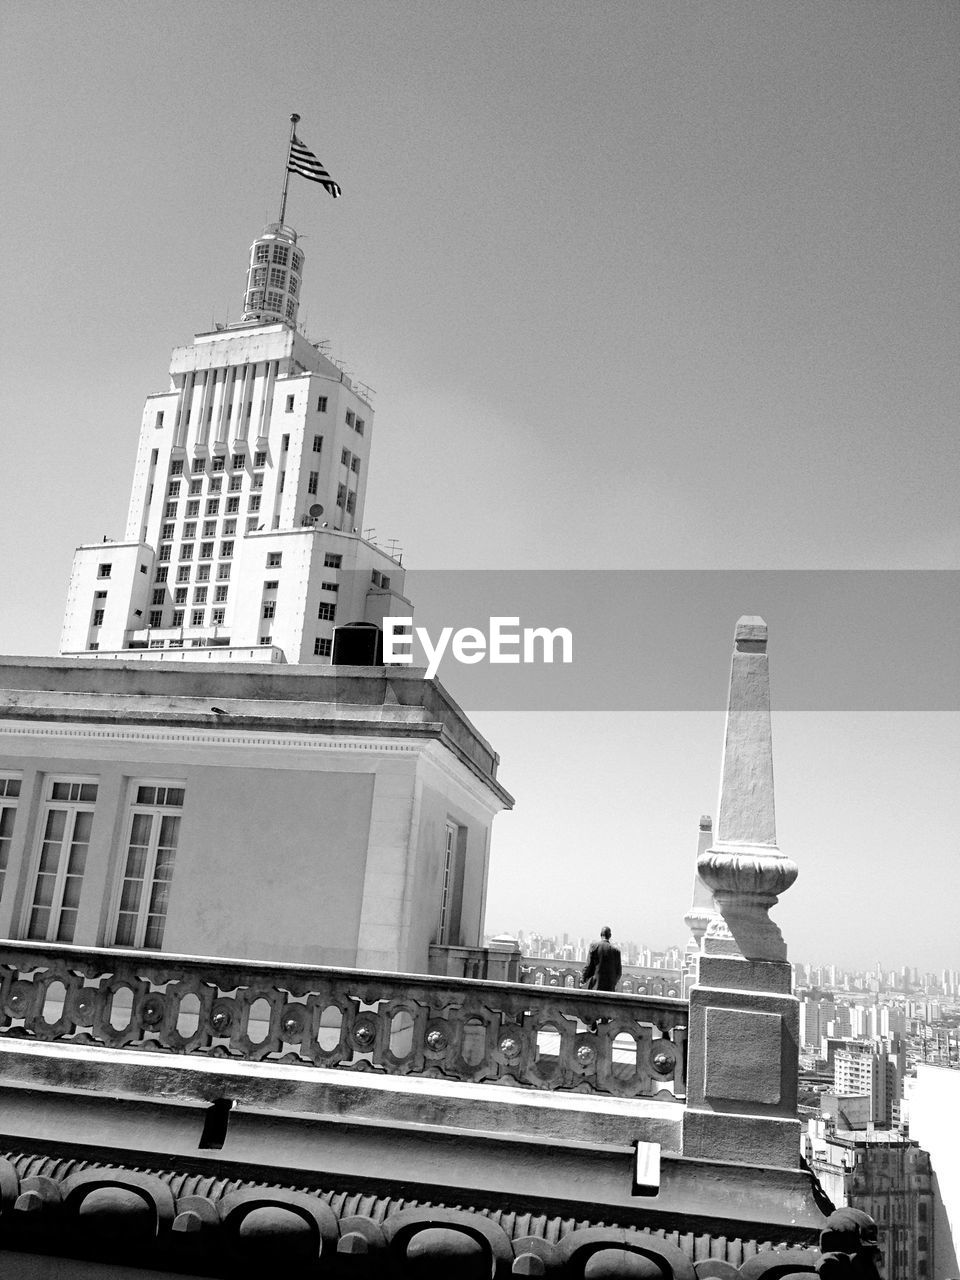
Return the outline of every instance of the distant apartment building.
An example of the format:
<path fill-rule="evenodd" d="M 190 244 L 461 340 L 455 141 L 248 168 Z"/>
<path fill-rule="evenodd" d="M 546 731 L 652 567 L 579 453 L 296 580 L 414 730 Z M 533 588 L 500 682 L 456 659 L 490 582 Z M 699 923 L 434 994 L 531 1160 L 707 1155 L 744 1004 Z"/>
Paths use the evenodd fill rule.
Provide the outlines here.
<path fill-rule="evenodd" d="M 934 1268 L 934 1182 L 929 1155 L 915 1141 L 896 1132 L 839 1133 L 828 1120 L 809 1121 L 804 1155 L 833 1204 L 861 1209 L 875 1219 L 883 1257 L 882 1272 L 886 1280 L 918 1280 L 946 1273 Z"/>

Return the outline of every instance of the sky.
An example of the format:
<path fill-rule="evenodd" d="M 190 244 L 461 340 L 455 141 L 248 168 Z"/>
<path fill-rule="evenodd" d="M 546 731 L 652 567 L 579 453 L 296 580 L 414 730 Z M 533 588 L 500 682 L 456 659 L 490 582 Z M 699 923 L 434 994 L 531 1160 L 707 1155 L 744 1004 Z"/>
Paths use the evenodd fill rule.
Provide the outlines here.
<path fill-rule="evenodd" d="M 54 653 L 74 546 L 123 533 L 143 397 L 166 387 L 169 351 L 217 321 L 238 320 L 249 242 L 278 211 L 289 116 L 344 190 L 336 203 L 306 182 L 292 185 L 287 214 L 307 254 L 301 320 L 376 393 L 376 425 L 365 520 L 417 570 L 954 570 L 960 567 L 958 464 L 958 8 L 953 3 L 621 3 L 294 2 L 6 3 L 0 9 L 0 216 L 7 231 L 5 339 L 0 347 L 0 653 Z M 698 816 L 716 807 L 729 639 L 715 652 L 716 705 L 694 710 L 501 710 L 463 704 L 501 755 L 501 779 L 518 803 L 495 822 L 488 928 L 592 935 L 608 919 L 619 936 L 658 947 L 685 942 Z M 960 778 L 960 726 L 954 696 L 942 708 L 782 710 L 774 719 L 779 844 L 800 864 L 800 877 L 775 911 L 793 958 L 865 966 L 960 967 L 954 915 L 960 880 L 955 814 Z M 735 577 L 710 622 L 729 638 L 738 615 L 762 612 L 770 625 L 772 670 L 789 639 L 789 612 L 759 591 L 744 601 Z M 829 655 L 810 643 L 809 684 Z M 458 671 L 440 673 L 457 696 Z"/>

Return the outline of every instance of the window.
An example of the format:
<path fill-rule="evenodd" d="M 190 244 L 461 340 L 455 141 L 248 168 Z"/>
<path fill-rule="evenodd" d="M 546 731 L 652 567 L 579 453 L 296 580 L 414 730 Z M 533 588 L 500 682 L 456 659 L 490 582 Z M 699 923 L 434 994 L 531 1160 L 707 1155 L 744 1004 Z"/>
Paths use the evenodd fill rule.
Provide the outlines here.
<path fill-rule="evenodd" d="M 157 583 L 167 582 L 168 570 L 166 566 L 157 568 L 155 574 L 154 581 Z"/>
<path fill-rule="evenodd" d="M 349 450 L 343 448 L 341 455 L 341 465 L 348 466 L 350 465 L 352 455 Z"/>
<path fill-rule="evenodd" d="M 359 435 L 363 436 L 364 432 L 364 428 L 365 424 L 363 419 L 357 418 L 355 424 L 355 429 Z"/>
<path fill-rule="evenodd" d="M 275 602 L 269 601 L 263 604 L 262 618 L 267 619 L 272 619 L 275 615 Z"/>
<path fill-rule="evenodd" d="M 195 475 L 203 474 L 205 472 L 206 464 L 206 459 L 202 457 L 192 459 L 192 473 Z"/>
<path fill-rule="evenodd" d="M 152 604 L 157 605 L 162 605 L 165 600 L 166 593 L 164 589 L 160 588 L 161 589 L 155 589 L 152 594 Z"/>
<path fill-rule="evenodd" d="M 92 626 L 97 627 L 101 626 L 103 622 L 105 613 L 105 609 L 95 609 L 93 613 Z M 161 597 L 163 594 L 161 591 Z"/>
<path fill-rule="evenodd" d="M 212 460 L 211 469 L 213 473 L 223 472 L 225 468 L 225 460 L 223 456 L 214 456 Z"/>
<path fill-rule="evenodd" d="M 335 618 L 336 606 L 334 603 L 324 602 L 319 605 L 318 612 L 318 619 L 333 621 Z"/>
<path fill-rule="evenodd" d="M 262 646 L 268 646 L 272 645 L 272 635 L 261 635 L 259 639 L 259 644 Z"/>
<path fill-rule="evenodd" d="M 99 579 L 107 579 L 111 577 L 112 567 L 112 563 L 100 563 L 98 567 L 98 573 L 97 575 Z"/>
<path fill-rule="evenodd" d="M 199 500 L 190 500 L 186 505 L 186 518 L 195 518 L 199 516 L 200 504 Z"/>
<path fill-rule="evenodd" d="M 338 486 L 336 505 L 343 507 L 345 503 L 346 495 L 346 487 L 342 484 Z"/>
<path fill-rule="evenodd" d="M 239 512 L 240 502 L 240 498 L 237 496 L 227 498 L 226 503 L 225 510 L 227 514 L 235 514 Z"/>
<path fill-rule="evenodd" d="M 113 945 L 159 949 L 162 944 L 175 858 L 179 839 L 184 786 L 135 784 L 136 794 L 131 809 L 126 858 L 117 906 Z"/>
<path fill-rule="evenodd" d="M 285 409 L 286 412 L 293 412 L 294 408 L 295 397 L 292 393 L 286 396 Z"/>
<path fill-rule="evenodd" d="M 96 651 L 100 648 L 98 642 L 90 642 L 88 645 L 88 651 Z"/>
<path fill-rule="evenodd" d="M 286 303 L 285 314 L 287 319 L 292 320 L 295 313 L 295 306 L 292 299 L 288 299 Z"/>
<path fill-rule="evenodd" d="M 281 451 L 284 452 L 289 450 L 290 436 L 289 434 L 283 434 L 281 441 Z"/>
<path fill-rule="evenodd" d="M 161 649 L 165 647 L 165 641 L 162 639 L 151 639 L 149 642 L 149 649 Z"/>
<path fill-rule="evenodd" d="M 216 536 L 217 526 L 216 520 L 205 520 L 203 526 L 203 537 L 207 538 Z"/>
<path fill-rule="evenodd" d="M 355 491 L 350 491 L 347 496 L 346 505 L 346 511 L 351 514 L 355 511 L 356 495 Z"/>
<path fill-rule="evenodd" d="M 298 278 L 291 274 L 288 285 L 288 290 L 291 295 L 296 295 L 298 290 Z M 293 307 L 291 302 L 288 301 L 288 314 L 292 314 Z"/>
<path fill-rule="evenodd" d="M 199 559 L 212 559 L 213 557 L 214 542 L 212 541 L 204 541 L 200 543 Z"/>
<path fill-rule="evenodd" d="M 442 874 L 440 912 L 438 928 L 438 942 L 442 945 L 448 944 L 452 923 L 450 909 L 453 887 L 458 829 L 455 824 L 448 821 L 445 825 L 443 876 Z"/>
<path fill-rule="evenodd" d="M 185 522 L 183 530 L 183 537 L 186 539 L 191 539 L 195 537 L 197 527 L 195 522 Z"/>
<path fill-rule="evenodd" d="M 261 496 L 258 494 L 253 494 L 248 501 L 248 512 L 259 512 L 261 504 Z"/>
<path fill-rule="evenodd" d="M 228 563 L 224 564 L 219 564 L 217 570 L 217 580 L 228 580 L 231 575 L 231 565 Z"/>
<path fill-rule="evenodd" d="M 239 492 L 242 488 L 243 476 L 238 474 L 231 476 L 229 484 L 229 492 L 234 493 Z"/>
<path fill-rule="evenodd" d="M 289 249 L 287 246 L 275 244 L 273 247 L 273 253 L 272 260 L 274 264 L 278 264 L 285 267 L 288 263 L 289 257 Z"/>
<path fill-rule="evenodd" d="M 282 562 L 282 553 L 277 551 L 268 552 L 266 558 L 266 567 L 280 567 Z"/>
<path fill-rule="evenodd" d="M 249 533 L 256 532 L 261 526 L 260 517 L 257 515 L 246 518 L 246 532 Z"/>
<path fill-rule="evenodd" d="M 279 477 L 278 492 L 282 493 L 284 491 L 285 479 L 285 470 L 280 470 Z"/>
<path fill-rule="evenodd" d="M 220 548 L 220 557 L 224 559 L 232 557 L 234 550 L 234 542 L 231 540 L 221 541 Z"/>
<path fill-rule="evenodd" d="M 180 486 L 180 480 L 173 480 L 168 483 L 167 496 L 170 498 L 176 498 L 179 496 Z"/>
<path fill-rule="evenodd" d="M 211 494 L 218 494 L 221 492 L 222 482 L 222 477 L 218 476 L 210 477 L 208 484 L 208 492 Z"/>
<path fill-rule="evenodd" d="M 179 587 L 175 588 L 174 597 L 174 603 L 180 605 L 187 603 L 187 587 Z"/>
<path fill-rule="evenodd" d="M 139 569 L 140 573 L 145 574 L 148 572 L 148 566 L 144 563 L 139 565 Z"/>
<path fill-rule="evenodd" d="M 232 455 L 231 464 L 233 469 L 243 468 L 245 461 L 245 454 L 238 452 Z"/>
<path fill-rule="evenodd" d="M 196 496 L 202 493 L 203 483 L 201 478 L 198 478 L 190 480 L 189 491 L 190 496 Z"/>
<path fill-rule="evenodd" d="M 174 537 L 174 531 L 175 527 L 173 521 L 165 523 L 162 527 L 161 534 L 161 539 L 169 540 Z"/>
<path fill-rule="evenodd" d="M 183 459 L 176 459 L 171 461 L 170 470 L 170 474 L 173 476 L 179 476 L 183 474 Z"/>
<path fill-rule="evenodd" d="M 316 471 L 310 471 L 308 479 L 308 494 L 316 494 L 318 491 L 319 473 Z"/>
<path fill-rule="evenodd" d="M 41 831 L 36 876 L 26 933 L 28 939 L 71 943 L 74 939 L 77 914 L 98 789 L 97 783 L 90 780 L 51 779 L 39 826 Z"/>
<path fill-rule="evenodd" d="M 194 604 L 205 604 L 207 600 L 207 594 L 208 588 L 205 586 L 197 586 L 194 590 L 194 594 L 193 598 Z"/>
<path fill-rule="evenodd" d="M 255 267 L 251 273 L 251 278 L 250 282 L 253 287 L 257 289 L 261 289 L 266 285 L 267 271 L 265 267 Z"/>
<path fill-rule="evenodd" d="M 235 534 L 237 523 L 236 519 L 226 519 L 223 524 L 222 532 L 224 536 L 229 536 Z"/>
<path fill-rule="evenodd" d="M 265 580 L 264 585 L 264 591 L 277 591 L 279 584 L 278 580 Z"/>
<path fill-rule="evenodd" d="M 227 585 L 218 585 L 215 589 L 215 601 L 219 603 L 226 602 L 228 598 L 228 591 L 229 589 Z"/>
<path fill-rule="evenodd" d="M 354 455 L 351 460 L 350 466 L 352 473 L 359 474 L 361 461 L 358 456 Z"/>
<path fill-rule="evenodd" d="M 107 600 L 107 590 L 97 590 L 94 594 L 95 600 Z"/>
<path fill-rule="evenodd" d="M 181 561 L 192 559 L 194 551 L 194 545 L 192 542 L 188 542 L 181 545 L 179 557 Z"/>
<path fill-rule="evenodd" d="M 391 580 L 389 576 L 383 574 L 381 581 L 381 585 L 384 590 L 389 590 Z"/>
<path fill-rule="evenodd" d="M 225 610 L 221 608 L 217 609 L 213 609 L 211 615 L 211 624 L 215 626 L 223 625 L 225 621 Z"/>
<path fill-rule="evenodd" d="M 314 656 L 331 656 L 332 650 L 332 640 L 329 638 L 316 638 L 314 646 Z"/>
<path fill-rule="evenodd" d="M 157 609 L 153 610 L 150 610 L 148 616 L 148 626 L 152 628 L 158 628 L 162 626 L 162 609 Z"/>
<path fill-rule="evenodd" d="M 172 627 L 182 627 L 184 620 L 184 609 L 173 610 L 172 621 Z M 173 642 L 171 642 L 171 647 L 173 647 Z"/>
<path fill-rule="evenodd" d="M 342 556 L 338 554 L 326 553 L 324 557 L 324 567 L 340 569 L 342 561 Z"/>
<path fill-rule="evenodd" d="M 266 464 L 267 456 L 265 451 L 257 451 L 254 455 L 253 466 L 256 468 L 263 468 Z"/>
<path fill-rule="evenodd" d="M 284 295 L 280 292 L 268 290 L 266 294 L 266 305 L 268 310 L 279 311 L 282 309 L 284 301 Z"/>
<path fill-rule="evenodd" d="M 265 263 L 269 261 L 269 252 L 270 246 L 267 244 L 257 244 L 255 251 L 255 262 L 260 263 Z"/>
<path fill-rule="evenodd" d="M 193 609 L 191 612 L 191 626 L 203 626 L 204 622 L 205 610 L 201 608 L 199 609 Z"/>
<path fill-rule="evenodd" d="M 293 271 L 300 273 L 303 260 L 302 255 L 295 251 L 292 254 L 291 266 Z"/>
<path fill-rule="evenodd" d="M 262 472 L 253 473 L 251 480 L 251 490 L 262 490 L 264 481 L 264 476 Z"/>
<path fill-rule="evenodd" d="M 211 498 L 207 500 L 206 507 L 206 516 L 212 516 L 217 515 L 219 511 L 219 498 Z"/>
<path fill-rule="evenodd" d="M 176 501 L 166 503 L 164 510 L 164 516 L 168 519 L 175 519 L 177 515 L 178 505 Z"/>
<path fill-rule="evenodd" d="M 2 895 L 12 840 L 13 832 L 21 786 L 21 778 L 11 776 L 0 776 L 0 895 Z"/>
<path fill-rule="evenodd" d="M 171 558 L 171 544 L 165 543 L 160 546 L 158 554 L 158 560 L 162 562 L 169 561 Z"/>
<path fill-rule="evenodd" d="M 190 565 L 180 565 L 177 570 L 176 579 L 177 583 L 189 582 L 191 573 Z"/>
<path fill-rule="evenodd" d="M 201 582 L 210 580 L 210 571 L 211 567 L 209 563 L 198 565 L 197 574 L 197 581 Z"/>
<path fill-rule="evenodd" d="M 318 396 L 317 407 L 317 412 L 323 413 L 327 412 L 328 397 L 324 395 Z"/>
<path fill-rule="evenodd" d="M 325 591 L 337 592 L 339 588 L 339 584 L 336 582 L 322 582 L 321 589 Z"/>

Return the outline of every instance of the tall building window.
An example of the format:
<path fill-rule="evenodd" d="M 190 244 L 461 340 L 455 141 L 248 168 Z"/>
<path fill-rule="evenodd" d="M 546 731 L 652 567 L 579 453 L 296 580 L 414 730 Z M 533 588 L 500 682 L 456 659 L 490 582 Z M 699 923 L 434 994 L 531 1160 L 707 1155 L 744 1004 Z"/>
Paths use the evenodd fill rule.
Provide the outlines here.
<path fill-rule="evenodd" d="M 308 478 L 308 494 L 316 494 L 318 491 L 319 473 L 315 471 L 310 471 Z"/>
<path fill-rule="evenodd" d="M 441 887 L 441 898 L 437 940 L 440 945 L 447 945 L 450 941 L 452 921 L 452 902 L 457 848 L 458 828 L 454 823 L 448 821 L 445 825 L 444 844 L 444 857 Z"/>
<path fill-rule="evenodd" d="M 314 655 L 327 657 L 332 655 L 332 640 L 329 638 L 316 638 L 314 646 Z"/>
<path fill-rule="evenodd" d="M 195 478 L 190 481 L 189 490 L 189 494 L 192 496 L 196 496 L 202 493 L 203 483 L 202 478 Z"/>
<path fill-rule="evenodd" d="M 152 592 L 152 604 L 157 605 L 161 605 L 164 603 L 166 594 L 164 588 L 156 589 Z"/>
<path fill-rule="evenodd" d="M 157 568 L 154 579 L 155 583 L 163 583 L 167 581 L 168 573 L 168 569 L 165 565 Z"/>
<path fill-rule="evenodd" d="M 166 540 L 171 540 L 174 536 L 175 529 L 172 521 L 163 524 L 161 533 L 161 537 Z"/>
<path fill-rule="evenodd" d="M 336 582 L 325 582 L 327 581 L 321 583 L 321 589 L 325 591 L 338 592 L 339 588 L 339 584 Z"/>
<path fill-rule="evenodd" d="M 225 467 L 225 460 L 223 456 L 214 456 L 212 460 L 211 469 L 214 472 L 223 472 Z"/>
<path fill-rule="evenodd" d="M 208 487 L 208 493 L 213 494 L 218 494 L 221 492 L 222 484 L 222 476 L 213 476 L 209 478 Z"/>
<path fill-rule="evenodd" d="M 229 585 L 218 585 L 215 589 L 215 600 L 219 603 L 226 602 L 228 598 Z"/>
<path fill-rule="evenodd" d="M 211 567 L 209 563 L 199 564 L 197 570 L 197 581 L 202 582 L 209 581 Z"/>
<path fill-rule="evenodd" d="M 106 579 L 111 577 L 112 567 L 112 563 L 100 563 L 98 567 L 98 573 L 97 575 L 99 579 Z"/>
<path fill-rule="evenodd" d="M 212 610 L 211 617 L 211 624 L 215 626 L 223 625 L 225 621 L 225 610 L 222 608 L 216 608 Z"/>
<path fill-rule="evenodd" d="M 158 628 L 162 626 L 162 618 L 163 612 L 160 608 L 156 610 L 150 610 L 148 617 L 148 626 L 152 628 Z"/>
<path fill-rule="evenodd" d="M 206 505 L 206 516 L 214 516 L 218 514 L 219 510 L 219 498 L 208 498 Z"/>
<path fill-rule="evenodd" d="M 272 290 L 268 290 L 266 294 L 266 304 L 268 309 L 274 311 L 280 311 L 283 305 L 284 299 L 283 293 Z"/>
<path fill-rule="evenodd" d="M 0 896 L 2 896 L 17 810 L 17 804 L 21 788 L 21 778 L 9 776 L 0 776 Z"/>
<path fill-rule="evenodd" d="M 188 540 L 192 539 L 196 536 L 197 526 L 195 521 L 187 521 L 183 527 L 183 538 Z"/>
<path fill-rule="evenodd" d="M 285 411 L 289 413 L 294 411 L 295 397 L 292 393 L 286 396 L 285 407 Z"/>
<path fill-rule="evenodd" d="M 201 608 L 202 609 L 195 609 L 191 611 L 191 626 L 204 626 L 204 620 L 205 610 Z"/>
<path fill-rule="evenodd" d="M 262 472 L 257 472 L 252 475 L 251 482 L 251 490 L 263 490 L 264 476 Z"/>
<path fill-rule="evenodd" d="M 346 466 L 350 465 L 352 455 L 349 450 L 343 448 L 341 455 L 341 465 Z"/>
<path fill-rule="evenodd" d="M 185 611 L 182 609 L 174 609 L 172 616 L 172 627 L 182 627 L 184 622 L 184 617 Z M 171 642 L 171 647 L 173 647 L 173 642 Z"/>
<path fill-rule="evenodd" d="M 231 565 L 228 563 L 223 563 L 218 565 L 217 570 L 217 580 L 228 580 L 231 575 Z"/>
<path fill-rule="evenodd" d="M 236 474 L 230 477 L 229 488 L 229 492 L 239 492 L 242 488 L 243 477 L 239 474 Z"/>
<path fill-rule="evenodd" d="M 179 559 L 182 560 L 188 560 L 192 559 L 194 551 L 194 544 L 191 542 L 181 544 Z"/>
<path fill-rule="evenodd" d="M 338 486 L 336 505 L 343 507 L 345 503 L 346 495 L 346 487 L 342 484 Z"/>
<path fill-rule="evenodd" d="M 342 561 L 342 555 L 327 552 L 324 557 L 324 567 L 333 568 L 340 568 Z"/>
<path fill-rule="evenodd" d="M 183 459 L 176 459 L 171 461 L 170 468 L 170 474 L 173 476 L 178 476 L 183 474 Z"/>
<path fill-rule="evenodd" d="M 190 565 L 180 565 L 177 569 L 176 579 L 177 583 L 190 582 L 191 570 Z"/>
<path fill-rule="evenodd" d="M 355 422 L 355 428 L 358 434 L 362 436 L 364 435 L 364 431 L 365 423 L 363 419 L 357 418 Z"/>
<path fill-rule="evenodd" d="M 196 518 L 199 514 L 200 504 L 199 500 L 190 500 L 186 505 L 186 518 Z"/>
<path fill-rule="evenodd" d="M 92 626 L 97 627 L 102 626 L 105 614 L 105 610 L 101 608 L 93 610 Z"/>
<path fill-rule="evenodd" d="M 91 780 L 51 779 L 39 825 L 40 835 L 36 874 L 26 932 L 28 939 L 70 943 L 74 940 L 78 908 L 99 785 Z"/>
<path fill-rule="evenodd" d="M 345 418 L 347 425 L 353 427 L 355 420 L 355 415 L 353 411 L 348 409 L 345 414 Z"/>
<path fill-rule="evenodd" d="M 361 461 L 359 456 L 353 455 L 350 465 L 352 473 L 359 474 Z"/>
<path fill-rule="evenodd" d="M 208 588 L 205 586 L 198 586 L 194 588 L 194 604 L 205 604 L 207 600 L 207 594 Z"/>
<path fill-rule="evenodd" d="M 180 486 L 180 480 L 173 480 L 168 483 L 167 495 L 171 498 L 175 498 L 179 496 Z"/>
<path fill-rule="evenodd" d="M 288 263 L 289 257 L 289 249 L 287 246 L 275 244 L 273 248 L 272 262 L 285 267 Z"/>
<path fill-rule="evenodd" d="M 346 505 L 346 509 L 347 513 L 351 514 L 355 511 L 356 495 L 355 491 L 350 491 L 347 496 Z"/>
<path fill-rule="evenodd" d="M 171 558 L 171 543 L 165 543 L 160 546 L 158 553 L 158 560 L 162 562 L 169 561 Z"/>
<path fill-rule="evenodd" d="M 204 538 L 216 537 L 217 525 L 216 519 L 213 520 L 206 520 L 203 524 L 202 534 Z"/>
<path fill-rule="evenodd" d="M 223 522 L 222 533 L 225 536 L 233 536 L 236 532 L 237 523 L 236 519 L 228 519 Z"/>
<path fill-rule="evenodd" d="M 269 244 L 257 244 L 255 251 L 255 262 L 260 263 L 265 263 L 269 261 L 269 252 L 270 248 Z"/>
<path fill-rule="evenodd" d="M 322 452 L 323 437 L 320 435 L 314 435 L 313 440 L 313 452 L 319 454 Z"/>
<path fill-rule="evenodd" d="M 258 494 L 253 494 L 248 501 L 248 512 L 257 512 L 260 510 L 261 502 L 261 496 Z"/>
<path fill-rule="evenodd" d="M 226 501 L 226 507 L 225 509 L 227 514 L 235 514 L 239 512 L 240 502 L 239 496 L 232 497 L 228 497 Z"/>
<path fill-rule="evenodd" d="M 212 559 L 213 555 L 214 545 L 213 541 L 205 541 L 200 543 L 200 559 Z"/>
<path fill-rule="evenodd" d="M 263 468 L 266 464 L 267 456 L 265 451 L 257 451 L 254 455 L 253 467 L 258 468 Z"/>
<path fill-rule="evenodd" d="M 327 411 L 328 397 L 323 395 L 318 397 L 317 407 L 317 411 L 321 413 L 326 413 Z"/>
<path fill-rule="evenodd" d="M 192 459 L 192 471 L 195 475 L 204 473 L 206 466 L 206 459 L 202 457 Z"/>
<path fill-rule="evenodd" d="M 117 903 L 114 945 L 158 950 L 162 945 L 175 859 L 179 841 L 184 794 L 184 786 L 135 784 L 136 793 L 131 812 L 124 869 Z"/>
<path fill-rule="evenodd" d="M 225 559 L 233 556 L 234 549 L 234 542 L 231 540 L 221 541 L 220 548 L 220 557 Z"/>
<path fill-rule="evenodd" d="M 262 617 L 266 619 L 274 618 L 275 614 L 275 601 L 268 601 L 263 604 Z"/>
<path fill-rule="evenodd" d="M 178 509 L 178 505 L 176 501 L 166 503 L 164 511 L 165 518 L 172 519 L 176 518 Z"/>
<path fill-rule="evenodd" d="M 233 469 L 243 468 L 245 463 L 245 454 L 238 452 L 232 455 L 231 464 Z"/>
<path fill-rule="evenodd" d="M 335 620 L 336 606 L 334 603 L 324 602 L 319 605 L 317 616 L 319 620 L 327 620 L 331 621 Z"/>
<path fill-rule="evenodd" d="M 176 587 L 174 593 L 174 603 L 178 605 L 186 604 L 187 600 L 188 591 L 186 587 Z"/>
<path fill-rule="evenodd" d="M 268 552 L 266 558 L 266 567 L 280 567 L 282 562 L 282 552 Z"/>

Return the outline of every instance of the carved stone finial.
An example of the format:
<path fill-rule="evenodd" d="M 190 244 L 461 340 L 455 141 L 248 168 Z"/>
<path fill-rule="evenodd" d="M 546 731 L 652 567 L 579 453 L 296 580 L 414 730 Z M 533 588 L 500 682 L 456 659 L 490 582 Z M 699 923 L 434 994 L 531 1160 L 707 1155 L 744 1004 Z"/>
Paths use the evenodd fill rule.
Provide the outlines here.
<path fill-rule="evenodd" d="M 684 921 L 691 933 L 686 949 L 689 962 L 693 964 L 695 956 L 699 953 L 702 939 L 716 912 L 713 894 L 698 872 L 694 880 L 693 895 L 691 909 L 684 915 Z M 710 815 L 700 817 L 698 834 L 697 861 L 703 855 L 711 843 L 712 835 L 712 819 Z"/>
<path fill-rule="evenodd" d="M 726 929 L 717 921 L 709 926 L 703 943 L 704 951 L 740 955 L 749 959 L 785 961 L 786 947 L 779 929 L 766 913 L 797 877 L 797 865 L 778 850 L 776 839 L 766 622 L 756 617 L 744 617 L 737 622 L 731 668 L 716 838 L 698 857 L 697 870 L 711 892 Z"/>

